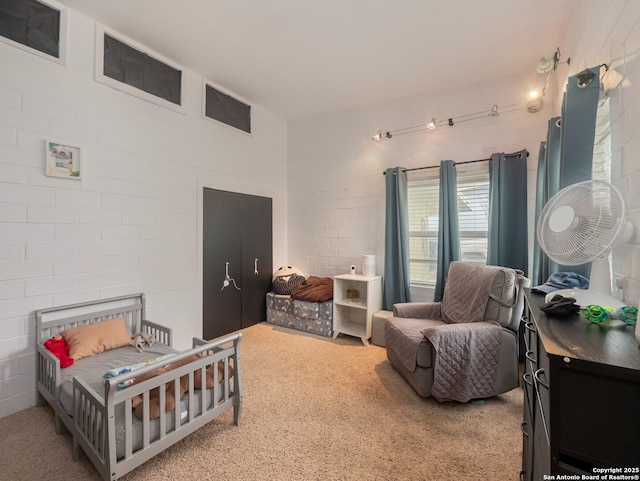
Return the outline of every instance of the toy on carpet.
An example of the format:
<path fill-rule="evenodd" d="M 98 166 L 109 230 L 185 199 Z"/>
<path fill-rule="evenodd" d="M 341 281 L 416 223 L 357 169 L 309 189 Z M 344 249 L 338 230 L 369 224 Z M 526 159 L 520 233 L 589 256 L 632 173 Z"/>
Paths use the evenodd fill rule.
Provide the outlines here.
<path fill-rule="evenodd" d="M 158 375 L 167 372 L 198 359 L 199 355 L 195 355 L 177 362 L 152 371 L 146 374 L 135 378 L 135 384 L 139 383 Z M 160 388 L 155 388 L 150 391 L 149 398 L 149 420 L 160 418 Z M 170 381 L 164 385 L 165 395 L 165 412 L 170 412 L 176 407 L 175 389 L 175 381 Z M 144 405 L 141 394 L 132 399 L 132 406 L 138 419 L 143 421 L 144 411 Z M 185 374 L 179 378 L 179 399 L 181 399 L 188 389 L 188 379 L 189 375 Z M 207 389 L 213 388 L 214 384 L 212 365 L 208 365 L 206 369 L 205 385 Z M 194 370 L 194 389 L 201 389 L 202 385 L 202 369 Z M 218 381 L 222 380 L 224 376 L 224 364 L 218 363 Z M 233 367 L 229 365 L 229 377 L 233 376 Z"/>
<path fill-rule="evenodd" d="M 143 352 L 144 344 L 146 343 L 151 347 L 155 341 L 155 335 L 151 334 L 141 333 L 136 333 L 132 338 L 130 345 L 134 346 L 139 352 Z"/>
<path fill-rule="evenodd" d="M 69 356 L 69 349 L 70 349 L 65 340 L 62 336 L 56 336 L 51 338 L 43 343 L 44 347 L 48 349 L 54 356 L 60 360 L 60 364 L 61 368 L 65 368 L 70 366 L 74 363 L 74 359 Z"/>

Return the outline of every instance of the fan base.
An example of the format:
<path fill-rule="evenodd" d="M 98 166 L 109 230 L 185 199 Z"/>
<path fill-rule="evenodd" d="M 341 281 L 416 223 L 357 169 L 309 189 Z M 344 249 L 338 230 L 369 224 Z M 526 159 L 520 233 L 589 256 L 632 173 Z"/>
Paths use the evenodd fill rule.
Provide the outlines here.
<path fill-rule="evenodd" d="M 608 294 L 589 289 L 585 290 L 575 288 L 577 289 L 564 289 L 553 291 L 545 296 L 545 302 L 549 302 L 556 295 L 560 295 L 564 297 L 571 297 L 576 299 L 576 303 L 582 307 L 589 305 L 610 306 L 617 309 L 625 305 L 622 301 Z"/>

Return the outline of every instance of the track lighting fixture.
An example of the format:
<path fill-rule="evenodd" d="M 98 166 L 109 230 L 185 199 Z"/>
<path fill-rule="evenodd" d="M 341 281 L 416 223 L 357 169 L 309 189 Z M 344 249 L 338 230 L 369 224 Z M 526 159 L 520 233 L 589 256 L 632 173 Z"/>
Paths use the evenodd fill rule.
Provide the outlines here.
<path fill-rule="evenodd" d="M 529 99 L 526 106 L 528 112 L 533 113 L 535 113 L 542 109 L 543 102 L 541 97 L 537 96 L 533 98 L 529 98 Z"/>
<path fill-rule="evenodd" d="M 557 67 L 557 55 L 558 55 L 557 51 L 553 58 L 549 58 L 541 57 L 538 62 L 536 70 L 539 73 L 547 73 L 553 70 Z"/>
<path fill-rule="evenodd" d="M 500 114 L 498 105 L 494 104 L 491 109 L 471 113 L 454 117 L 447 118 L 439 120 L 432 118 L 428 123 L 387 131 L 383 134 L 380 130 L 371 137 L 375 141 L 383 140 L 383 138 L 392 139 L 393 137 L 420 132 L 426 129 L 431 130 L 437 129 L 438 125 L 442 126 L 447 125 L 452 127 L 457 123 L 462 123 L 488 117 L 498 117 Z M 522 108 L 522 104 L 512 104 L 506 106 L 507 110 L 502 112 L 510 112 L 518 110 Z"/>
<path fill-rule="evenodd" d="M 537 72 L 543 74 L 547 74 L 547 77 L 541 95 L 532 96 L 532 93 L 529 94 L 527 108 L 530 112 L 538 110 L 531 110 L 529 107 L 529 103 L 535 100 L 537 105 L 540 96 L 544 96 L 553 74 L 561 62 L 559 61 L 560 57 L 560 50 L 557 48 L 552 58 L 541 57 L 538 62 L 536 69 Z M 571 58 L 569 57 L 565 63 L 570 64 Z"/>
<path fill-rule="evenodd" d="M 562 62 L 559 61 L 560 57 L 560 51 L 558 47 L 554 53 L 553 57 L 549 58 L 541 57 L 538 62 L 536 69 L 537 72 L 542 74 L 544 73 L 548 73 L 550 74 L 557 69 L 558 64 Z M 565 63 L 570 64 L 570 58 L 569 57 Z"/>

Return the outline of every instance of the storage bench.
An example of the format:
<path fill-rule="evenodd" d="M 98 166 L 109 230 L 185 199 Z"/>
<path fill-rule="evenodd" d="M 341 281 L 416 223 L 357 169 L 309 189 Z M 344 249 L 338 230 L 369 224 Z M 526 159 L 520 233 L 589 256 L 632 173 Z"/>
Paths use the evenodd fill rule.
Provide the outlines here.
<path fill-rule="evenodd" d="M 333 302 L 330 300 L 326 302 L 316 303 L 292 299 L 290 295 L 278 295 L 272 292 L 266 294 L 267 318 L 267 322 L 273 324 L 315 334 L 326 337 L 332 337 L 333 333 L 332 325 L 333 311 Z"/>

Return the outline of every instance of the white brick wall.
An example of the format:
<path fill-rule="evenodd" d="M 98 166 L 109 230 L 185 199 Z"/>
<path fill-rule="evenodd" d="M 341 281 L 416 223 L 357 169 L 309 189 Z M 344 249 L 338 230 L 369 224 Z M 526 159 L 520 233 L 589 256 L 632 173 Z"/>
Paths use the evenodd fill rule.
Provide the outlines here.
<path fill-rule="evenodd" d="M 537 114 L 526 113 L 525 104 L 528 85 L 544 85 L 544 78 L 535 74 L 535 60 L 530 74 L 392 101 L 292 123 L 289 132 L 289 263 L 311 273 L 330 276 L 347 272 L 352 263 L 361 271 L 363 254 L 376 254 L 376 273 L 384 275 L 384 233 L 385 179 L 382 173 L 388 167 L 402 166 L 408 168 L 439 165 L 440 160 L 463 161 L 486 158 L 493 152 L 509 152 L 527 148 L 530 153 L 528 165 L 530 198 L 534 198 L 535 174 L 540 141 L 546 136 L 546 123 L 551 114 L 551 101 Z M 394 130 L 427 122 L 431 118 L 444 119 L 490 109 L 494 103 L 500 105 L 521 104 L 520 110 L 457 125 L 400 136 L 374 143 L 370 137 L 377 131 Z M 414 300 L 432 300 L 432 290 L 413 290 Z M 415 179 L 416 174 L 409 174 L 409 179 Z"/>
<path fill-rule="evenodd" d="M 292 123 L 289 132 L 289 263 L 308 271 L 324 275 L 344 274 L 352 263 L 360 269 L 362 254 L 377 254 L 377 273 L 383 275 L 384 185 L 383 170 L 393 166 L 416 167 L 434 165 L 445 159 L 459 161 L 482 158 L 496 151 L 511 151 L 526 147 L 531 154 L 528 161 L 529 184 L 530 250 L 532 245 L 536 170 L 539 144 L 546 136 L 546 121 L 559 113 L 562 93 L 568 77 L 585 68 L 604 63 L 611 65 L 604 82 L 611 98 L 611 115 L 614 183 L 621 189 L 629 207 L 629 217 L 636 227 L 632 243 L 614 250 L 614 271 L 625 277 L 624 296 L 628 303 L 636 305 L 640 302 L 640 196 L 636 187 L 640 181 L 640 66 L 637 53 L 640 48 L 640 2 L 633 0 L 612 0 L 605 2 L 587 2 L 575 0 L 571 3 L 559 40 L 562 63 L 571 57 L 570 67 L 561 63 L 552 79 L 543 110 L 535 115 L 523 114 L 514 118 L 501 115 L 498 122 L 475 122 L 408 135 L 377 143 L 371 141 L 370 136 L 378 130 L 385 131 L 422 123 L 433 117 L 441 119 L 486 109 L 492 104 L 520 103 L 530 85 L 541 87 L 540 80 L 524 75 L 520 78 L 506 79 L 388 102 Z M 430 299 L 429 293 L 414 291 L 414 299 Z M 552 52 L 540 52 L 540 56 L 548 56 Z M 346 218 L 347 225 L 339 225 Z"/>
<path fill-rule="evenodd" d="M 150 319 L 173 327 L 178 348 L 190 347 L 191 337 L 201 335 L 201 240 L 199 192 L 203 185 L 274 198 L 274 265 L 286 263 L 286 139 L 287 123 L 256 105 L 252 105 L 252 136 L 201 119 L 201 77 L 195 72 L 184 71 L 186 115 L 162 108 L 93 81 L 95 25 L 91 19 L 70 10 L 69 55 L 67 67 L 0 43 L 0 168 L 0 417 L 35 404 L 34 358 L 35 324 L 33 312 L 37 309 L 136 292 L 146 292 Z M 44 139 L 64 140 L 83 147 L 83 179 L 79 181 L 44 176 Z"/>
<path fill-rule="evenodd" d="M 574 1 L 567 15 L 567 24 L 560 42 L 560 48 L 565 56 L 571 57 L 570 68 L 563 70 L 567 73 L 556 80 L 562 88 L 566 83 L 568 75 L 573 75 L 584 69 L 603 64 L 609 65 L 609 72 L 602 71 L 603 85 L 610 99 L 611 144 L 612 152 L 612 181 L 621 191 L 627 204 L 630 221 L 635 225 L 634 236 L 628 245 L 617 247 L 613 250 L 613 272 L 624 278 L 624 299 L 629 304 L 637 306 L 640 301 L 640 197 L 637 192 L 640 181 L 640 65 L 637 53 L 640 49 L 640 2 L 633 0 L 611 0 L 607 2 L 588 2 Z M 559 94 L 555 103 L 556 112 L 560 110 L 561 98 Z"/>

